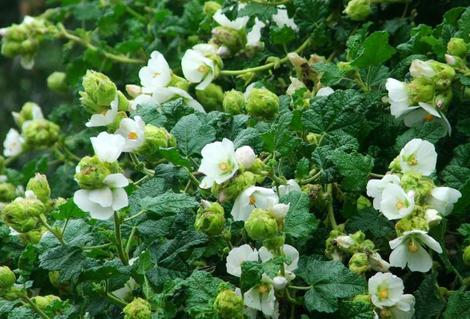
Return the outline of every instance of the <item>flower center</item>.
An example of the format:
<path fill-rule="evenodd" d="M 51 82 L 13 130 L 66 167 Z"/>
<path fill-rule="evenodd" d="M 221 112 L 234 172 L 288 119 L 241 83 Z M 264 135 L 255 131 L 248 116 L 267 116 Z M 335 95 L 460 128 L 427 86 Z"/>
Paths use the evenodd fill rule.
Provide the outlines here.
<path fill-rule="evenodd" d="M 128 136 L 128 139 L 132 140 L 136 140 L 138 138 L 138 134 L 135 132 L 131 131 L 130 133 L 129 131 L 127 138 Z"/>
<path fill-rule="evenodd" d="M 253 194 L 249 196 L 249 205 L 250 205 L 254 206 L 256 203 L 256 198 Z"/>
<path fill-rule="evenodd" d="M 424 117 L 424 121 L 429 122 L 433 120 L 434 116 L 430 114 L 428 114 Z"/>
<path fill-rule="evenodd" d="M 400 210 L 406 207 L 408 207 L 408 205 L 407 201 L 402 200 L 398 200 L 395 206 L 397 210 Z"/>
<path fill-rule="evenodd" d="M 409 252 L 412 253 L 416 253 L 419 249 L 419 245 L 415 242 L 416 241 L 412 239 L 412 240 L 409 241 L 407 247 Z"/>
<path fill-rule="evenodd" d="M 389 296 L 389 289 L 386 287 L 380 287 L 378 291 L 378 295 L 379 299 L 383 300 L 388 298 Z"/>
<path fill-rule="evenodd" d="M 153 72 L 153 77 L 155 78 L 161 75 L 161 73 L 159 72 Z"/>
<path fill-rule="evenodd" d="M 197 69 L 198 72 L 206 74 L 209 70 L 209 67 L 205 65 L 200 65 Z"/>
<path fill-rule="evenodd" d="M 408 165 L 413 166 L 417 165 L 418 163 L 418 162 L 414 154 L 412 154 L 405 159 L 408 164 Z"/>
<path fill-rule="evenodd" d="M 264 284 L 261 284 L 258 288 L 258 292 L 263 295 L 268 293 L 269 292 L 269 288 L 268 285 Z"/>
<path fill-rule="evenodd" d="M 228 162 L 222 162 L 218 164 L 219 169 L 224 173 L 227 173 L 231 171 L 232 167 L 230 163 Z"/>

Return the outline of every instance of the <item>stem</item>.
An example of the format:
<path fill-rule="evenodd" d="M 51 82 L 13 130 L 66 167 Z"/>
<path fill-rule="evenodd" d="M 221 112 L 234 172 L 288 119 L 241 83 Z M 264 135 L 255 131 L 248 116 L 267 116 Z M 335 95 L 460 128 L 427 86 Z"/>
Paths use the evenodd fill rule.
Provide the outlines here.
<path fill-rule="evenodd" d="M 107 292 L 106 295 L 106 297 L 115 303 L 122 306 L 127 306 L 127 303 L 123 300 L 114 295 L 114 294 Z"/>
<path fill-rule="evenodd" d="M 306 179 L 299 182 L 302 185 L 307 184 L 313 181 L 315 181 L 321 176 L 322 172 L 322 170 L 321 170 L 314 175 Z"/>
<path fill-rule="evenodd" d="M 38 216 L 40 221 L 50 233 L 54 235 L 61 244 L 62 246 L 63 244 L 64 247 L 65 243 L 63 239 L 63 233 L 61 233 L 59 234 L 53 227 L 48 224 L 46 217 L 42 214 Z"/>
<path fill-rule="evenodd" d="M 132 229 L 126 244 L 125 250 L 126 256 L 129 256 L 130 248 L 131 248 L 132 240 L 135 235 L 137 228 L 135 225 Z"/>
<path fill-rule="evenodd" d="M 116 245 L 118 252 L 120 258 L 124 265 L 128 265 L 128 257 L 127 257 L 123 248 L 121 234 L 121 230 L 119 217 L 116 211 L 114 213 L 115 233 L 115 237 Z"/>
<path fill-rule="evenodd" d="M 312 288 L 312 286 L 300 286 L 290 285 L 287 287 L 292 289 L 299 290 L 308 290 Z"/>
<path fill-rule="evenodd" d="M 329 196 L 328 209 L 328 219 L 332 228 L 336 228 L 337 227 L 337 223 L 335 219 L 334 213 L 333 202 L 333 186 L 332 184 L 328 184 L 327 187 L 327 192 Z"/>
<path fill-rule="evenodd" d="M 23 298 L 23 300 L 27 302 L 34 311 L 39 314 L 40 317 L 44 319 L 50 319 L 50 317 L 39 308 L 37 306 L 26 294 Z"/>
<path fill-rule="evenodd" d="M 288 61 L 289 60 L 288 55 L 286 55 L 278 61 L 276 62 L 272 62 L 265 64 L 261 66 L 253 67 L 240 70 L 223 70 L 219 73 L 222 75 L 239 75 L 247 73 L 252 73 L 267 70 L 284 63 Z M 310 43 L 310 38 L 309 38 L 303 42 L 299 48 L 294 51 L 295 53 L 299 53 L 303 51 Z"/>
<path fill-rule="evenodd" d="M 85 246 L 81 248 L 84 250 L 90 250 L 97 249 L 106 248 L 112 245 L 110 244 L 112 243 L 108 243 L 99 245 L 91 246 Z"/>
<path fill-rule="evenodd" d="M 138 59 L 130 58 L 124 55 L 116 54 L 111 53 L 103 50 L 97 47 L 86 40 L 78 36 L 73 34 L 65 28 L 62 24 L 58 24 L 59 34 L 69 40 L 79 44 L 85 47 L 90 50 L 101 53 L 102 55 L 111 60 L 122 63 L 135 64 L 144 64 L 145 61 Z"/>
<path fill-rule="evenodd" d="M 124 218 L 124 222 L 127 222 L 140 216 L 146 212 L 146 210 L 142 210 L 140 211 L 136 214 L 125 219 Z"/>
<path fill-rule="evenodd" d="M 369 176 L 372 177 L 379 178 L 383 178 L 385 175 L 373 173 L 369 173 Z"/>
<path fill-rule="evenodd" d="M 199 182 L 194 176 L 190 170 L 188 168 L 184 167 L 187 172 L 190 179 L 198 188 L 199 186 Z"/>

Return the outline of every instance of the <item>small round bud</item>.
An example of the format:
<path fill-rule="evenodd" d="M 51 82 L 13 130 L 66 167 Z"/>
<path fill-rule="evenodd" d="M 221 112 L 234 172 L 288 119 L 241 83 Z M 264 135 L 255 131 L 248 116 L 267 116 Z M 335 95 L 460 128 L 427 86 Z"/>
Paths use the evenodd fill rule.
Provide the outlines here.
<path fill-rule="evenodd" d="M 235 90 L 231 90 L 226 92 L 225 93 L 223 101 L 223 108 L 225 112 L 229 113 L 234 115 L 243 113 L 245 109 L 245 98 L 243 93 L 239 91 Z"/>
<path fill-rule="evenodd" d="M 362 196 L 359 196 L 356 202 L 356 206 L 358 211 L 365 209 L 372 206 L 370 201 L 367 197 L 360 195 Z"/>
<path fill-rule="evenodd" d="M 90 70 L 89 69 L 83 78 L 82 83 L 84 91 L 79 92 L 81 97 L 80 100 L 84 108 L 90 113 L 101 113 L 109 109 L 110 104 L 115 98 L 117 93 L 117 89 L 115 84 L 105 75 L 101 73 Z"/>
<path fill-rule="evenodd" d="M 199 208 L 196 218 L 195 223 L 195 229 L 204 233 L 210 236 L 215 236 L 221 234 L 224 229 L 225 220 L 223 207 L 217 202 L 211 203 L 207 202 L 202 205 L 206 207 Z"/>
<path fill-rule="evenodd" d="M 218 195 L 216 194 L 223 195 L 221 202 L 227 201 L 231 200 L 235 198 L 244 190 L 250 186 L 255 185 L 257 181 L 257 175 L 249 171 L 245 171 L 231 179 L 225 183 L 221 185 L 214 184 L 211 190 L 213 194 Z"/>
<path fill-rule="evenodd" d="M 229 27 L 223 26 L 216 26 L 212 31 L 212 38 L 209 42 L 219 46 L 223 46 L 227 48 L 232 55 L 245 47 L 246 43 L 246 36 L 244 30 L 237 30 Z"/>
<path fill-rule="evenodd" d="M 369 267 L 367 255 L 364 253 L 354 253 L 349 262 L 349 269 L 353 272 L 358 273 L 356 274 L 361 274 L 367 271 Z"/>
<path fill-rule="evenodd" d="M 191 83 L 184 78 L 182 77 L 180 77 L 172 73 L 170 82 L 168 86 L 175 87 L 179 88 L 185 91 L 188 91 Z"/>
<path fill-rule="evenodd" d="M 34 177 L 29 180 L 26 189 L 32 191 L 36 196 L 36 197 L 44 203 L 47 203 L 50 199 L 51 191 L 46 176 L 42 174 L 36 173 Z"/>
<path fill-rule="evenodd" d="M 142 87 L 136 85 L 129 84 L 125 86 L 126 91 L 130 97 L 135 98 L 140 95 L 142 94 Z"/>
<path fill-rule="evenodd" d="M 287 286 L 288 282 L 286 278 L 282 276 L 277 276 L 273 278 L 273 282 L 272 283 L 275 290 L 282 290 Z"/>
<path fill-rule="evenodd" d="M 135 298 L 132 302 L 125 306 L 123 310 L 124 314 L 124 319 L 151 319 L 152 313 L 151 309 L 151 305 L 145 300 L 141 298 Z"/>
<path fill-rule="evenodd" d="M 465 57 L 468 51 L 468 46 L 465 41 L 461 38 L 451 38 L 448 43 L 447 46 L 447 52 L 452 55 L 454 55 L 460 57 Z"/>
<path fill-rule="evenodd" d="M 29 122 L 23 128 L 22 134 L 24 138 L 27 145 L 32 148 L 42 147 L 47 146 L 51 146 L 56 143 L 59 137 L 60 131 L 59 126 L 52 122 L 44 119 L 37 119 Z"/>
<path fill-rule="evenodd" d="M 235 152 L 235 157 L 237 161 L 240 166 L 245 169 L 249 169 L 254 163 L 256 159 L 256 155 L 253 149 L 249 146 L 243 146 L 238 148 L 237 148 Z"/>
<path fill-rule="evenodd" d="M 463 256 L 463 260 L 466 265 L 470 265 L 470 245 L 469 245 L 464 249 Z"/>
<path fill-rule="evenodd" d="M 279 221 L 284 221 L 289 209 L 289 204 L 286 204 L 280 203 L 272 206 L 270 209 L 271 214 Z"/>
<path fill-rule="evenodd" d="M 205 89 L 201 90 L 196 90 L 196 95 L 197 99 L 204 107 L 207 112 L 221 109 L 224 97 L 224 93 L 221 87 L 211 82 Z"/>
<path fill-rule="evenodd" d="M 368 262 L 371 269 L 378 272 L 388 272 L 390 265 L 387 261 L 383 260 L 379 253 L 375 252 L 368 254 Z"/>
<path fill-rule="evenodd" d="M 262 117 L 268 119 L 272 119 L 279 110 L 279 97 L 275 94 L 267 89 L 263 88 L 253 88 L 249 93 L 246 102 L 246 109 L 249 114 L 256 117 Z"/>
<path fill-rule="evenodd" d="M 44 233 L 47 231 L 46 228 L 39 226 L 34 229 L 24 233 L 20 233 L 20 237 L 21 239 L 24 243 L 33 244 L 33 245 L 39 243 Z"/>
<path fill-rule="evenodd" d="M 442 217 L 437 210 L 433 209 L 426 209 L 425 214 L 425 218 L 429 226 L 433 226 L 438 224 L 441 222 L 442 218 Z"/>
<path fill-rule="evenodd" d="M 334 243 L 335 243 L 337 247 L 343 250 L 347 250 L 355 244 L 356 242 L 351 236 L 347 235 L 340 235 L 334 239 Z"/>
<path fill-rule="evenodd" d="M 90 157 L 88 156 L 81 159 L 76 168 L 76 172 L 74 176 L 75 179 L 82 189 L 95 189 L 100 188 L 105 186 L 104 179 L 109 175 L 115 173 L 121 173 L 121 170 L 118 163 L 109 163 L 100 161 L 97 156 Z"/>
<path fill-rule="evenodd" d="M 12 202 L 6 205 L 3 209 L 2 213 L 4 222 L 9 226 L 21 233 L 27 232 L 36 228 L 38 224 L 38 216 L 46 212 L 46 207 L 40 200 L 32 198 L 23 198 L 19 197 Z"/>
<path fill-rule="evenodd" d="M 63 72 L 54 72 L 48 76 L 47 81 L 47 85 L 50 90 L 57 92 L 62 92 L 66 90 L 67 88 L 66 78 L 66 74 Z"/>
<path fill-rule="evenodd" d="M 143 157 L 151 161 L 158 160 L 158 150 L 161 148 L 165 148 L 172 147 L 176 146 L 176 140 L 174 136 L 168 132 L 165 128 L 161 127 L 157 127 L 150 124 L 146 124 L 144 131 L 145 141 L 135 152 Z"/>
<path fill-rule="evenodd" d="M 40 310 L 45 311 L 53 302 L 57 301 L 61 301 L 61 300 L 58 296 L 52 295 L 47 295 L 45 296 L 36 296 L 31 298 L 31 299 L 34 303 Z"/>
<path fill-rule="evenodd" d="M 13 112 L 12 114 L 16 124 L 20 127 L 22 127 L 25 122 L 38 119 L 42 119 L 43 117 L 42 111 L 39 105 L 33 102 L 26 102 L 22 107 L 20 112 L 19 113 Z"/>
<path fill-rule="evenodd" d="M 353 0 L 349 1 L 344 11 L 345 15 L 346 13 L 350 19 L 356 21 L 362 21 L 366 19 L 372 12 L 372 10 L 370 0 Z"/>
<path fill-rule="evenodd" d="M 409 69 L 410 73 L 413 78 L 417 78 L 422 77 L 427 79 L 431 79 L 436 73 L 433 68 L 432 65 L 431 60 L 427 61 L 423 61 L 418 59 L 414 59 L 411 64 Z"/>
<path fill-rule="evenodd" d="M 50 282 L 54 287 L 58 288 L 60 284 L 60 279 L 59 281 L 60 273 L 59 271 L 52 271 L 48 273 L 48 277 Z"/>
<path fill-rule="evenodd" d="M 9 267 L 5 266 L 0 266 L 0 289 L 8 289 L 13 286 L 16 281 L 16 277 Z"/>
<path fill-rule="evenodd" d="M 337 66 L 339 70 L 345 73 L 351 72 L 354 68 L 351 64 L 351 62 L 346 62 L 342 61 L 337 63 Z"/>
<path fill-rule="evenodd" d="M 214 307 L 221 319 L 242 319 L 244 311 L 244 304 L 242 298 L 232 290 L 228 289 L 220 291 L 214 302 Z"/>
<path fill-rule="evenodd" d="M 8 289 L 4 290 L 0 289 L 0 296 L 5 299 L 9 301 L 14 301 L 24 297 L 26 294 L 26 292 L 23 286 L 17 285 L 13 285 Z"/>
<path fill-rule="evenodd" d="M 0 202 L 5 203 L 10 202 L 16 198 L 16 186 L 10 183 L 0 183 Z"/>
<path fill-rule="evenodd" d="M 214 1 L 207 1 L 204 3 L 203 10 L 204 14 L 207 16 L 211 17 L 222 7 L 218 2 Z"/>
<path fill-rule="evenodd" d="M 278 225 L 276 220 L 271 213 L 267 211 L 262 209 L 256 208 L 251 213 L 249 217 L 245 223 L 245 229 L 250 238 L 262 241 L 270 238 L 276 235 L 278 231 Z"/>

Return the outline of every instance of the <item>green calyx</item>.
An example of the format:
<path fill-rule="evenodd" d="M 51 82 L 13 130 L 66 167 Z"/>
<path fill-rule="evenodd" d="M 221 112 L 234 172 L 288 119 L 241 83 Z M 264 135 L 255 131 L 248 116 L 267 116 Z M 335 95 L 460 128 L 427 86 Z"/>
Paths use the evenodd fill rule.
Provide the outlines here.
<path fill-rule="evenodd" d="M 237 295 L 234 291 L 229 289 L 227 289 L 220 291 L 214 302 L 214 307 L 221 319 L 243 319 L 244 304 L 241 296 Z"/>
<path fill-rule="evenodd" d="M 231 90 L 226 92 L 225 92 L 223 100 L 223 108 L 226 113 L 229 113 L 234 115 L 243 113 L 245 110 L 245 98 L 243 93 L 239 91 L 235 90 Z"/>
<path fill-rule="evenodd" d="M 44 296 L 36 296 L 31 298 L 31 299 L 36 306 L 40 309 L 44 311 L 50 306 L 51 306 L 53 302 L 57 301 L 61 301 L 60 297 L 53 295 L 48 295 Z"/>
<path fill-rule="evenodd" d="M 240 30 L 233 29 L 229 27 L 221 26 L 216 26 L 212 31 L 212 37 L 210 42 L 219 46 L 224 46 L 229 49 L 230 53 L 234 54 L 244 48 L 246 44 L 246 33 L 244 29 Z"/>
<path fill-rule="evenodd" d="M 47 208 L 40 200 L 32 198 L 23 198 L 19 197 L 12 202 L 6 205 L 3 209 L 2 213 L 3 221 L 9 226 L 21 233 L 25 233 L 34 229 L 38 226 L 39 221 L 38 219 L 39 215 L 46 213 Z"/>
<path fill-rule="evenodd" d="M 204 14 L 207 16 L 212 17 L 218 10 L 222 8 L 222 7 L 218 2 L 214 1 L 207 1 L 204 3 L 203 10 Z"/>
<path fill-rule="evenodd" d="M 372 12 L 371 1 L 369 0 L 352 0 L 350 1 L 349 1 L 344 11 L 343 11 L 351 20 L 358 21 L 362 21 L 367 19 Z"/>
<path fill-rule="evenodd" d="M 34 177 L 29 180 L 27 184 L 26 189 L 32 191 L 37 197 L 40 200 L 44 203 L 47 203 L 50 199 L 51 192 L 49 184 L 46 176 L 42 174 L 36 173 Z"/>
<path fill-rule="evenodd" d="M 86 156 L 79 161 L 74 177 L 75 179 L 82 189 L 93 189 L 100 188 L 105 186 L 104 180 L 108 175 L 116 173 L 121 173 L 122 171 L 118 163 L 109 163 L 100 161 L 97 156 L 89 157 L 91 156 Z"/>
<path fill-rule="evenodd" d="M 406 231 L 418 230 L 429 231 L 429 225 L 425 217 L 425 209 L 420 206 L 415 206 L 415 208 L 411 214 L 399 220 L 395 225 L 395 229 L 399 237 Z"/>
<path fill-rule="evenodd" d="M 272 216 L 270 212 L 262 209 L 256 208 L 251 213 L 248 219 L 245 223 L 245 229 L 250 238 L 261 241 L 272 238 L 274 236 L 278 233 L 278 224 L 274 216 Z"/>
<path fill-rule="evenodd" d="M 204 201 L 201 208 L 198 210 L 195 222 L 195 229 L 204 233 L 209 236 L 213 236 L 220 235 L 224 229 L 225 220 L 223 207 L 217 202 L 212 203 Z"/>
<path fill-rule="evenodd" d="M 176 146 L 176 140 L 174 136 L 168 132 L 165 128 L 161 127 L 157 127 L 150 124 L 146 124 L 144 131 L 145 141 L 136 151 L 137 154 L 151 161 L 155 161 L 159 159 L 158 150 L 161 148 L 165 148 L 172 147 Z"/>
<path fill-rule="evenodd" d="M 173 73 L 172 74 L 171 79 L 169 85 L 167 86 L 175 87 L 179 88 L 185 91 L 188 91 L 191 83 L 184 78 L 178 76 Z"/>
<path fill-rule="evenodd" d="M 40 106 L 33 102 L 27 102 L 25 103 L 24 103 L 19 113 L 13 113 L 14 119 L 16 123 L 19 127 L 22 127 L 25 122 L 28 121 L 34 120 L 36 116 L 37 112 L 41 111 Z"/>
<path fill-rule="evenodd" d="M 151 309 L 151 305 L 145 300 L 141 298 L 135 298 L 132 302 L 126 305 L 123 310 L 124 314 L 124 319 L 151 319 L 152 313 Z"/>
<path fill-rule="evenodd" d="M 208 112 L 216 110 L 220 110 L 224 99 L 224 92 L 220 86 L 213 83 L 211 83 L 203 90 L 196 90 L 196 95 L 197 99 L 204 107 L 204 109 Z"/>
<path fill-rule="evenodd" d="M 463 252 L 463 253 L 462 257 L 464 262 L 466 265 L 470 265 L 470 245 L 469 245 L 467 246 L 466 246 Z"/>
<path fill-rule="evenodd" d="M 275 94 L 267 89 L 263 88 L 253 88 L 249 93 L 246 102 L 246 109 L 249 114 L 256 117 L 260 117 L 268 119 L 272 119 L 279 110 L 279 97 Z"/>
<path fill-rule="evenodd" d="M 468 46 L 465 41 L 461 38 L 451 38 L 448 43 L 447 46 L 447 52 L 452 55 L 464 58 L 466 56 L 468 52 Z"/>
<path fill-rule="evenodd" d="M 214 195 L 219 195 L 217 194 L 223 193 L 223 197 L 225 201 L 235 199 L 242 191 L 250 186 L 255 185 L 257 181 L 257 175 L 249 171 L 245 171 L 231 179 L 225 183 L 221 185 L 214 184 L 211 190 Z"/>
<path fill-rule="evenodd" d="M 0 266 L 0 290 L 3 290 L 11 288 L 15 283 L 16 281 L 16 276 L 12 270 L 9 267 L 5 266 Z"/>
<path fill-rule="evenodd" d="M 416 105 L 420 102 L 432 102 L 435 92 L 435 86 L 433 82 L 425 78 L 415 78 L 411 82 L 407 84 L 407 90 L 409 95 L 410 101 L 412 105 Z"/>
<path fill-rule="evenodd" d="M 66 78 L 66 74 L 63 72 L 53 72 L 48 76 L 47 81 L 47 85 L 50 90 L 57 92 L 62 92 L 66 91 L 67 87 Z"/>
<path fill-rule="evenodd" d="M 110 105 L 114 100 L 118 91 L 115 84 L 108 77 L 102 73 L 91 70 L 88 70 L 83 78 L 82 83 L 84 91 L 79 92 L 81 102 L 86 111 L 92 114 L 106 112 L 110 107 Z"/>
<path fill-rule="evenodd" d="M 362 274 L 366 272 L 367 271 L 369 267 L 367 253 L 358 252 L 353 254 L 350 260 L 348 265 L 350 270 L 358 274 Z"/>
<path fill-rule="evenodd" d="M 429 196 L 431 192 L 434 187 L 434 183 L 430 178 L 423 176 L 419 173 L 409 172 L 402 175 L 400 179 L 400 185 L 406 192 L 410 191 L 414 191 L 415 203 Z"/>
<path fill-rule="evenodd" d="M 29 122 L 23 127 L 22 134 L 24 138 L 26 143 L 29 147 L 33 149 L 38 147 L 51 146 L 57 142 L 59 138 L 60 131 L 60 127 L 56 124 L 50 121 L 43 119 L 37 119 Z"/>
<path fill-rule="evenodd" d="M 10 202 L 16 198 L 16 186 L 10 183 L 0 183 L 0 202 L 5 203 Z"/>

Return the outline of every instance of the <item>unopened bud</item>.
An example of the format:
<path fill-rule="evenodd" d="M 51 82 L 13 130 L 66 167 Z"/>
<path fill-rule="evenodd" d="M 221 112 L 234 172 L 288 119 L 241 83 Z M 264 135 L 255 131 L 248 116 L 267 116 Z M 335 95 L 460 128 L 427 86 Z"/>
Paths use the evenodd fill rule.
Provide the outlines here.
<path fill-rule="evenodd" d="M 282 290 L 287 286 L 288 282 L 288 281 L 285 277 L 281 276 L 277 276 L 273 278 L 273 282 L 272 283 L 275 290 Z"/>
<path fill-rule="evenodd" d="M 129 84 L 125 86 L 126 91 L 130 97 L 135 98 L 140 95 L 142 94 L 142 87 L 136 85 Z"/>
<path fill-rule="evenodd" d="M 51 192 L 46 176 L 42 174 L 36 173 L 34 177 L 29 180 L 27 186 L 26 185 L 26 190 L 32 191 L 36 196 L 36 197 L 44 203 L 48 202 L 50 198 Z"/>
<path fill-rule="evenodd" d="M 367 271 L 369 267 L 367 255 L 364 253 L 354 253 L 349 262 L 349 269 L 353 272 L 358 273 L 356 274 L 361 274 Z"/>
<path fill-rule="evenodd" d="M 211 82 L 205 89 L 201 90 L 196 90 L 196 95 L 197 99 L 204 107 L 207 112 L 221 109 L 224 97 L 224 93 L 221 87 Z"/>
<path fill-rule="evenodd" d="M 63 72 L 52 72 L 47 79 L 47 85 L 50 90 L 57 92 L 62 92 L 66 90 L 67 88 L 66 78 L 66 74 Z"/>
<path fill-rule="evenodd" d="M 224 46 L 229 50 L 232 55 L 245 47 L 246 43 L 246 36 L 243 30 L 240 31 L 229 27 L 223 26 L 216 26 L 212 31 L 212 37 L 210 42 L 215 44 L 219 46 Z"/>
<path fill-rule="evenodd" d="M 278 230 L 278 225 L 276 220 L 272 214 L 267 211 L 262 209 L 256 208 L 251 213 L 249 217 L 245 223 L 245 229 L 248 235 L 253 239 L 262 241 L 273 237 L 277 234 Z"/>
<path fill-rule="evenodd" d="M 16 281 L 16 277 L 9 267 L 5 266 L 0 266 L 0 289 L 8 289 L 13 286 Z"/>
<path fill-rule="evenodd" d="M 241 319 L 245 316 L 243 314 L 244 312 L 244 304 L 241 296 L 232 290 L 228 289 L 220 291 L 214 302 L 214 307 L 221 319 Z"/>
<path fill-rule="evenodd" d="M 388 272 L 390 265 L 387 261 L 383 260 L 379 253 L 375 252 L 368 254 L 368 262 L 371 269 L 378 272 Z"/>
<path fill-rule="evenodd" d="M 181 89 L 185 91 L 188 91 L 189 88 L 191 83 L 184 78 L 178 76 L 173 73 L 172 73 L 170 82 L 168 86 L 175 87 Z"/>
<path fill-rule="evenodd" d="M 241 91 L 232 90 L 230 91 L 225 92 L 223 102 L 223 108 L 225 112 L 236 115 L 237 114 L 243 113 L 245 109 L 245 100 L 244 95 Z"/>
<path fill-rule="evenodd" d="M 279 110 L 279 97 L 275 94 L 267 89 L 263 88 L 253 88 L 249 93 L 246 102 L 246 109 L 249 114 L 256 117 L 260 117 L 268 119 L 272 119 L 276 115 Z"/>
<path fill-rule="evenodd" d="M 75 179 L 82 189 L 95 189 L 105 187 L 104 180 L 108 175 L 115 173 L 120 173 L 121 171 L 119 164 L 115 163 L 111 163 L 105 162 L 100 161 L 97 156 L 90 157 L 88 156 L 81 159 L 76 168 L 76 172 L 74 176 Z"/>
<path fill-rule="evenodd" d="M 465 41 L 461 38 L 451 38 L 448 43 L 447 46 L 447 52 L 452 55 L 454 55 L 460 57 L 465 57 L 468 51 L 468 46 Z"/>
<path fill-rule="evenodd" d="M 124 314 L 124 319 L 151 319 L 152 315 L 151 306 L 147 301 L 141 298 L 135 298 L 132 302 L 126 305 L 123 310 Z"/>
<path fill-rule="evenodd" d="M 2 211 L 3 219 L 6 224 L 11 227 L 17 231 L 22 233 L 30 231 L 37 227 L 38 223 L 38 216 L 46 212 L 46 207 L 40 200 L 32 198 L 23 198 L 19 197 L 12 202 L 8 204 L 4 207 Z"/>
<path fill-rule="evenodd" d="M 463 260 L 466 265 L 470 265 L 470 245 L 468 246 L 464 249 L 463 256 Z"/>
<path fill-rule="evenodd" d="M 105 75 L 96 71 L 88 70 L 83 79 L 82 83 L 84 90 L 80 92 L 80 100 L 85 109 L 90 113 L 102 113 L 109 109 L 111 103 L 115 98 L 117 93 L 117 89 L 115 84 Z"/>
<path fill-rule="evenodd" d="M 43 119 L 36 119 L 38 120 L 33 120 L 27 123 L 23 127 L 22 134 L 28 147 L 33 149 L 39 147 L 47 146 L 51 146 L 56 143 L 59 137 L 60 131 L 60 127 L 56 124 L 50 121 Z"/>
<path fill-rule="evenodd" d="M 0 202 L 2 203 L 6 203 L 10 202 L 16 198 L 16 186 L 10 183 L 0 183 Z"/>
<path fill-rule="evenodd" d="M 371 3 L 370 5 L 370 0 L 353 0 L 349 1 L 344 11 L 348 16 L 351 20 L 358 21 L 362 21 L 366 19 L 372 12 Z"/>
<path fill-rule="evenodd" d="M 195 222 L 195 229 L 204 233 L 210 236 L 215 236 L 221 234 L 224 229 L 225 220 L 223 207 L 217 202 L 211 203 L 204 201 L 201 206 L 203 206 L 198 210 Z"/>
<path fill-rule="evenodd" d="M 31 299 L 36 306 L 41 310 L 44 311 L 56 301 L 60 301 L 61 300 L 58 296 L 52 295 L 48 295 L 44 296 L 36 296 L 31 298 Z"/>
<path fill-rule="evenodd" d="M 249 146 L 242 146 L 238 148 L 237 148 L 235 152 L 235 157 L 239 165 L 244 169 L 249 169 L 254 163 L 256 159 L 256 155 L 253 149 Z"/>
<path fill-rule="evenodd" d="M 221 6 L 218 2 L 214 1 L 207 1 L 204 3 L 203 10 L 204 14 L 209 17 L 212 17 L 220 8 L 221 10 Z"/>
<path fill-rule="evenodd" d="M 273 216 L 279 221 L 283 221 L 285 218 L 288 212 L 290 206 L 291 205 L 287 204 L 279 203 L 281 204 L 276 204 L 271 207 L 270 211 Z"/>
<path fill-rule="evenodd" d="M 441 222 L 442 218 L 442 217 L 437 210 L 433 209 L 426 209 L 425 214 L 425 218 L 430 227 L 438 224 Z"/>
<path fill-rule="evenodd" d="M 150 124 L 146 124 L 144 131 L 145 141 L 136 151 L 137 154 L 151 161 L 159 160 L 158 152 L 160 148 L 165 148 L 172 147 L 176 146 L 176 141 L 175 137 L 171 134 L 163 127 L 158 127 Z"/>

